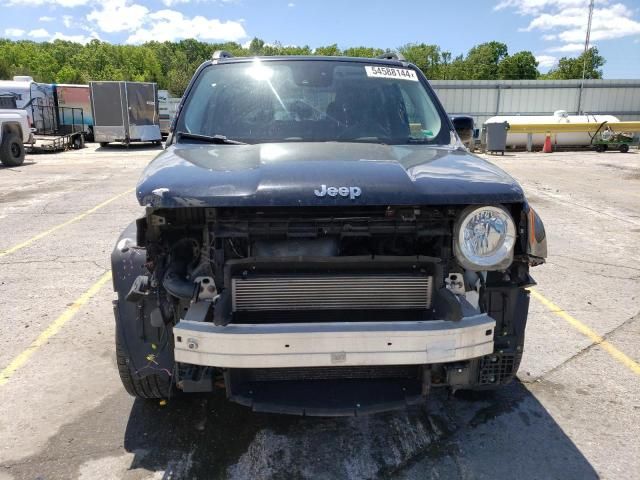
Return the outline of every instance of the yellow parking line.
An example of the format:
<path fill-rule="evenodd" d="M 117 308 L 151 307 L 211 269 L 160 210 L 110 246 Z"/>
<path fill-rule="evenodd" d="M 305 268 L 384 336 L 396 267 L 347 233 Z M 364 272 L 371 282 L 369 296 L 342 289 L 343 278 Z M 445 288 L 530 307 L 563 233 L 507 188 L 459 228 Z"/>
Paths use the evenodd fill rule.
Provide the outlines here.
<path fill-rule="evenodd" d="M 6 384 L 13 374 L 28 361 L 31 356 L 53 336 L 57 334 L 61 329 L 80 309 L 84 305 L 94 296 L 95 296 L 104 284 L 111 279 L 111 271 L 107 271 L 86 291 L 45 329 L 28 347 L 11 361 L 0 373 L 0 386 Z"/>
<path fill-rule="evenodd" d="M 591 340 L 594 344 L 598 345 L 616 360 L 625 366 L 633 372 L 640 375 L 640 364 L 632 359 L 586 325 L 575 318 L 532 288 L 530 291 L 532 296 L 546 307 L 553 313 L 566 321 L 573 327 Z"/>
<path fill-rule="evenodd" d="M 28 246 L 34 242 L 41 239 L 50 234 L 62 228 L 79 221 L 116 200 L 134 191 L 136 189 L 130 189 L 117 195 L 70 219 L 45 231 L 38 234 L 6 250 L 0 251 L 0 258 L 4 256 L 8 255 Z"/>

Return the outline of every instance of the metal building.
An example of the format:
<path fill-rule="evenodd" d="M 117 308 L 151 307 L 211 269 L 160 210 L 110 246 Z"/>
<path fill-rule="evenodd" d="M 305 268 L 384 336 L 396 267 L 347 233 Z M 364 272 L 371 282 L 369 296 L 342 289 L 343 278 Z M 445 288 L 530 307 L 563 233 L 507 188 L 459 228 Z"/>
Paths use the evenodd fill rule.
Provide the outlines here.
<path fill-rule="evenodd" d="M 473 116 L 477 125 L 483 124 L 487 118 L 497 115 L 551 115 L 558 110 L 566 110 L 569 115 L 584 114 L 608 114 L 616 116 L 621 120 L 640 120 L 640 80 L 585 80 L 582 88 L 582 80 L 436 80 L 429 81 L 450 115 L 461 114 Z"/>

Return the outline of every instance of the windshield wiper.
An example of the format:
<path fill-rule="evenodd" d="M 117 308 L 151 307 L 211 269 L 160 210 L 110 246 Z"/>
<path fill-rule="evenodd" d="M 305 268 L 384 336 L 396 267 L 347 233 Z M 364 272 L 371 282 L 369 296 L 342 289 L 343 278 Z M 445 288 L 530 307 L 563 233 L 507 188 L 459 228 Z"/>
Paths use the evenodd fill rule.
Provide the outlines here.
<path fill-rule="evenodd" d="M 198 134 L 187 132 L 178 132 L 177 135 L 178 140 L 183 138 L 197 140 L 209 143 L 216 144 L 244 145 L 247 143 L 229 139 L 223 135 L 208 135 Z"/>

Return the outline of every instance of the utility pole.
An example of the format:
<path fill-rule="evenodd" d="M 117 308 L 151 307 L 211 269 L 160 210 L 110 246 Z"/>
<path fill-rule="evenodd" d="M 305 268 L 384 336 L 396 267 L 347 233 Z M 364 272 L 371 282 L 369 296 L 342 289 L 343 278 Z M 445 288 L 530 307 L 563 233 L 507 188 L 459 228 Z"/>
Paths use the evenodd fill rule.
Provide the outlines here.
<path fill-rule="evenodd" d="M 589 6 L 588 19 L 586 34 L 584 51 L 583 56 L 583 65 L 582 78 L 579 92 L 577 112 L 580 116 L 582 107 L 582 97 L 583 93 L 587 62 L 587 54 L 589 50 L 590 35 L 594 5 L 594 0 L 590 0 Z"/>

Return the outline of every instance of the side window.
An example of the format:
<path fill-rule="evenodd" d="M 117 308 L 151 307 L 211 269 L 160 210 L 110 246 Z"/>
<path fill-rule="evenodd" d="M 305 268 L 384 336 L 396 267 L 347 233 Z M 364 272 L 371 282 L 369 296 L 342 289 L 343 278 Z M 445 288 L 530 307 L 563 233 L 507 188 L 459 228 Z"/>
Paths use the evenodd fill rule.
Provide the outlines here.
<path fill-rule="evenodd" d="M 411 137 L 418 138 L 424 138 L 431 139 L 440 131 L 441 125 L 440 117 L 432 104 L 426 101 L 424 95 L 412 95 L 416 90 L 403 89 L 402 93 L 407 113 L 409 124 Z"/>
<path fill-rule="evenodd" d="M 403 88 L 402 94 L 409 122 L 412 123 L 420 123 L 421 121 L 417 114 L 417 110 L 415 105 L 404 89 Z"/>
<path fill-rule="evenodd" d="M 411 137 L 418 138 L 423 137 L 422 132 L 426 127 L 424 123 L 424 119 L 418 114 L 419 110 L 416 106 L 411 98 L 407 93 L 407 91 L 403 89 L 402 94 L 408 118 L 410 133 Z"/>

